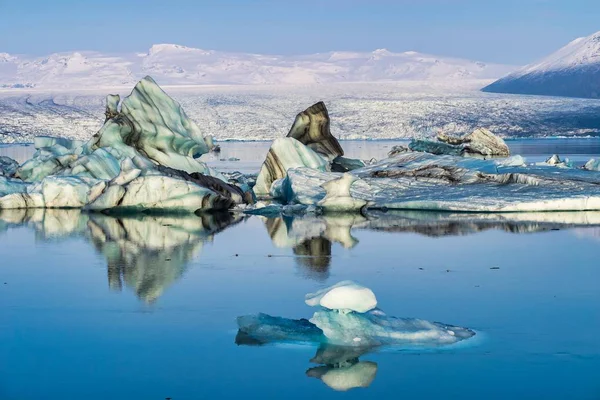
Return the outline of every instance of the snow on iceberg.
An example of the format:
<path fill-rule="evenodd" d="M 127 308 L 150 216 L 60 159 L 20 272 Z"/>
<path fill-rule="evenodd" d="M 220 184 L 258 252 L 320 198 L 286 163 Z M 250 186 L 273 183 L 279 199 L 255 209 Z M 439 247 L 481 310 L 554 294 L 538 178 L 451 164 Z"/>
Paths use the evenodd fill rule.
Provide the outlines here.
<path fill-rule="evenodd" d="M 343 281 L 334 285 L 316 292 L 305 295 L 305 303 L 310 306 L 320 306 L 332 310 L 337 310 L 345 313 L 355 311 L 353 312 L 364 313 L 373 309 L 377 306 L 377 301 L 373 292 L 368 288 L 350 281 Z"/>

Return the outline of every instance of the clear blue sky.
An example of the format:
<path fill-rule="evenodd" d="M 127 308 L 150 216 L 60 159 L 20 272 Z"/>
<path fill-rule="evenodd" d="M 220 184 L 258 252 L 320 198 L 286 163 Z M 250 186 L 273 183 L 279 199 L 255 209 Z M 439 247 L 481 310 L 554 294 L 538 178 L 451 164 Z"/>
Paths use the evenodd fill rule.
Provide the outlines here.
<path fill-rule="evenodd" d="M 399 52 L 409 50 L 495 62 L 523 64 L 536 60 L 579 36 L 586 36 L 600 30 L 600 0 L 319 0 L 210 1 L 98 0 L 0 0 L 0 52 L 41 55 L 55 52 L 77 50 L 93 50 L 119 52 L 145 51 L 154 43 L 173 43 L 208 49 L 276 54 L 301 54 L 339 50 L 371 51 L 380 47 Z"/>

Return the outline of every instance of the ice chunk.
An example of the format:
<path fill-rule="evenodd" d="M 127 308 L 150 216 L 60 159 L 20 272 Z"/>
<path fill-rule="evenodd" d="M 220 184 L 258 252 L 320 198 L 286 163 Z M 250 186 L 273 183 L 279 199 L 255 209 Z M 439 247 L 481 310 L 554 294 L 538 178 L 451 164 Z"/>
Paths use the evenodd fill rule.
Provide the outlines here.
<path fill-rule="evenodd" d="M 460 156 L 462 153 L 462 148 L 445 143 L 428 140 L 420 139 L 413 139 L 409 144 L 409 149 L 412 151 L 421 152 L 425 152 L 437 155 L 451 155 Z M 398 154 L 403 154 L 401 153 L 395 153 Z"/>
<path fill-rule="evenodd" d="M 256 196 L 265 196 L 269 194 L 271 185 L 274 181 L 285 177 L 288 170 L 292 168 L 301 167 L 306 167 L 324 172 L 328 166 L 327 160 L 297 140 L 292 138 L 279 138 L 273 142 L 257 178 L 256 183 L 253 189 Z"/>
<path fill-rule="evenodd" d="M 592 158 L 585 164 L 583 168 L 589 171 L 600 171 L 600 159 L 597 160 Z"/>
<path fill-rule="evenodd" d="M 38 136 L 34 138 L 34 147 L 37 149 L 51 148 L 60 146 L 62 148 L 71 151 L 75 150 L 81 147 L 84 143 L 83 141 L 64 138 L 55 137 L 47 136 Z"/>
<path fill-rule="evenodd" d="M 392 147 L 392 148 L 388 153 L 388 157 L 393 157 L 396 155 L 404 153 L 410 151 L 408 147 L 401 145 L 396 145 Z"/>
<path fill-rule="evenodd" d="M 311 343 L 321 343 L 324 339 L 322 331 L 305 319 L 296 320 L 279 317 L 275 317 L 262 313 L 254 315 L 241 316 L 237 318 L 238 332 L 236 339 L 236 344 L 263 344 L 279 342 L 282 343 L 304 342 Z"/>
<path fill-rule="evenodd" d="M 18 162 L 8 157 L 4 156 L 0 156 L 0 176 L 3 176 L 10 177 L 14 175 L 19 165 Z"/>
<path fill-rule="evenodd" d="M 350 188 L 352 184 L 360 178 L 347 173 L 340 178 L 335 179 L 325 183 L 321 186 L 327 191 L 325 197 L 317 203 L 319 207 L 326 211 L 344 212 L 360 210 L 367 205 L 368 201 L 353 198 L 350 194 Z"/>
<path fill-rule="evenodd" d="M 462 137 L 452 137 L 440 132 L 437 137 L 439 141 L 453 145 L 461 146 L 463 155 L 482 156 L 486 156 L 505 157 L 510 155 L 509 149 L 504 140 L 494 134 L 490 131 L 484 128 L 479 128 L 471 133 Z"/>
<path fill-rule="evenodd" d="M 197 172 L 206 173 L 206 166 L 194 159 L 210 150 L 199 128 L 185 113 L 179 104 L 165 93 L 150 77 L 145 77 L 136 85 L 131 94 L 122 101 L 120 112 L 106 121 L 101 129 L 87 145 L 92 150 L 101 147 L 114 147 L 124 151 L 129 151 L 128 156 L 133 157 L 134 153 L 133 149 L 158 164 L 185 171 L 189 173 Z"/>
<path fill-rule="evenodd" d="M 327 159 L 332 160 L 344 154 L 343 150 L 336 138 L 330 133 L 330 121 L 328 112 L 323 102 L 318 102 L 297 115 L 293 125 L 290 130 L 287 136 L 296 139 L 316 152 Z"/>
<path fill-rule="evenodd" d="M 345 312 L 354 311 L 360 313 L 364 313 L 377 307 L 377 301 L 375 295 L 370 289 L 360 285 L 351 281 L 343 281 L 314 293 L 307 294 L 305 300 L 306 304 L 310 306 L 320 306 L 332 310 L 337 310 Z"/>
<path fill-rule="evenodd" d="M 546 162 L 540 163 L 535 164 L 538 165 L 548 165 L 557 167 L 562 168 L 573 168 L 573 165 L 571 161 L 567 158 L 563 161 L 558 154 L 554 154 L 545 161 Z"/>
<path fill-rule="evenodd" d="M 471 337 L 476 334 L 468 329 L 419 319 L 390 317 L 378 310 L 373 310 L 366 313 L 343 313 L 327 310 L 322 310 L 314 313 L 310 321 L 321 330 L 329 343 L 347 346 L 374 346 L 393 345 L 408 349 L 446 346 Z"/>
<path fill-rule="evenodd" d="M 222 195 L 210 189 L 199 185 L 194 182 L 175 177 L 156 175 L 147 175 L 138 177 L 123 185 L 119 185 L 120 182 L 111 182 L 100 196 L 85 207 L 91 210 L 122 209 L 134 211 L 151 210 L 167 210 L 179 212 L 195 212 L 201 210 L 225 210 L 231 208 L 234 204 L 233 200 Z"/>
<path fill-rule="evenodd" d="M 346 172 L 361 168 L 365 166 L 365 164 L 363 161 L 356 159 L 352 159 L 340 156 L 336 158 L 332 161 L 331 168 L 332 172 Z"/>

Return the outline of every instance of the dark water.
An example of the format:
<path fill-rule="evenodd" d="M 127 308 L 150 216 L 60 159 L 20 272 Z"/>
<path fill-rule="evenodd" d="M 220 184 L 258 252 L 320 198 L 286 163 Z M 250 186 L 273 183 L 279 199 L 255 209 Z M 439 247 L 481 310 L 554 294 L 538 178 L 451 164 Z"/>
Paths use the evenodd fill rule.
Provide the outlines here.
<path fill-rule="evenodd" d="M 494 215 L 405 212 L 347 216 L 265 218 L 236 215 L 111 217 L 74 211 L 0 211 L 0 400 L 67 399 L 214 399 L 295 398 L 544 399 L 600 399 L 600 213 L 545 213 Z M 401 317 L 414 317 L 472 328 L 477 334 L 457 348 L 402 351 L 392 348 L 371 349 L 353 360 L 368 363 L 371 373 L 334 369 L 335 384 L 314 374 L 316 347 L 296 345 L 236 345 L 237 316 L 262 312 L 288 318 L 310 318 L 315 310 L 304 304 L 304 294 L 349 278 L 373 289 L 384 312 Z M 581 161 L 599 154 L 600 140 L 509 141 L 512 150 L 540 160 L 555 152 Z M 210 161 L 218 167 L 256 171 L 269 144 L 224 143 L 222 155 Z M 350 157 L 381 158 L 395 142 L 348 142 L 343 145 Z M 1 151 L 24 152 L 32 149 L 12 147 Z M 365 387 L 336 391 L 361 383 Z M 219 161 L 234 156 L 241 161 Z"/>
<path fill-rule="evenodd" d="M 0 399 L 145 399 L 282 398 L 339 398 L 596 399 L 600 396 L 600 267 L 600 213 L 547 213 L 492 216 L 409 212 L 361 216 L 332 216 L 306 219 L 217 216 L 115 218 L 69 211 L 4 211 L 0 215 L 0 360 Z M 359 356 L 377 369 L 370 386 L 338 392 L 308 373 L 317 348 L 297 345 L 249 346 L 235 344 L 237 316 L 262 312 L 290 318 L 309 318 L 314 310 L 303 304 L 303 294 L 347 278 L 371 287 L 387 314 L 445 322 L 477 330 L 476 339 L 458 348 L 403 352 L 380 348 Z"/>

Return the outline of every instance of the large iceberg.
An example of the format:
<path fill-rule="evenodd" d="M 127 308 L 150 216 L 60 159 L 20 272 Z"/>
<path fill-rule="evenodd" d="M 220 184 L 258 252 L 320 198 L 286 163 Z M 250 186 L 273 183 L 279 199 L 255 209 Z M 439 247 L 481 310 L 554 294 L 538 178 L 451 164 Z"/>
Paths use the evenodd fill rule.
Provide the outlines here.
<path fill-rule="evenodd" d="M 296 139 L 319 154 L 330 160 L 343 156 L 344 152 L 338 141 L 330 132 L 330 120 L 328 112 L 323 102 L 318 102 L 297 115 L 295 120 L 287 136 Z"/>
<path fill-rule="evenodd" d="M 355 200 L 362 200 L 369 203 L 369 208 L 388 209 L 411 209 L 444 211 L 489 212 L 572 211 L 600 210 L 600 173 L 576 169 L 558 169 L 552 166 L 524 165 L 521 157 L 503 159 L 485 160 L 446 155 L 440 156 L 419 152 L 407 152 L 349 172 L 357 178 L 350 186 L 350 197 Z M 286 177 L 279 186 L 274 185 L 273 189 L 278 189 L 276 195 L 282 195 L 285 203 L 318 206 L 326 197 L 327 192 L 323 184 L 342 178 L 342 174 L 306 168 L 293 168 L 288 171 Z"/>
<path fill-rule="evenodd" d="M 166 94 L 149 76 L 137 84 L 130 95 L 121 101 L 118 95 L 107 96 L 104 126 L 86 143 L 59 138 L 39 137 L 34 141 L 36 152 L 32 158 L 16 168 L 12 161 L 3 158 L 0 167 L 0 209 L 19 208 L 81 208 L 91 210 L 118 210 L 138 211 L 151 210 L 189 212 L 229 209 L 236 204 L 252 203 L 253 196 L 249 186 L 240 187 L 197 159 L 212 148 L 212 139 L 204 137 L 195 123 L 187 117 L 181 106 Z"/>

